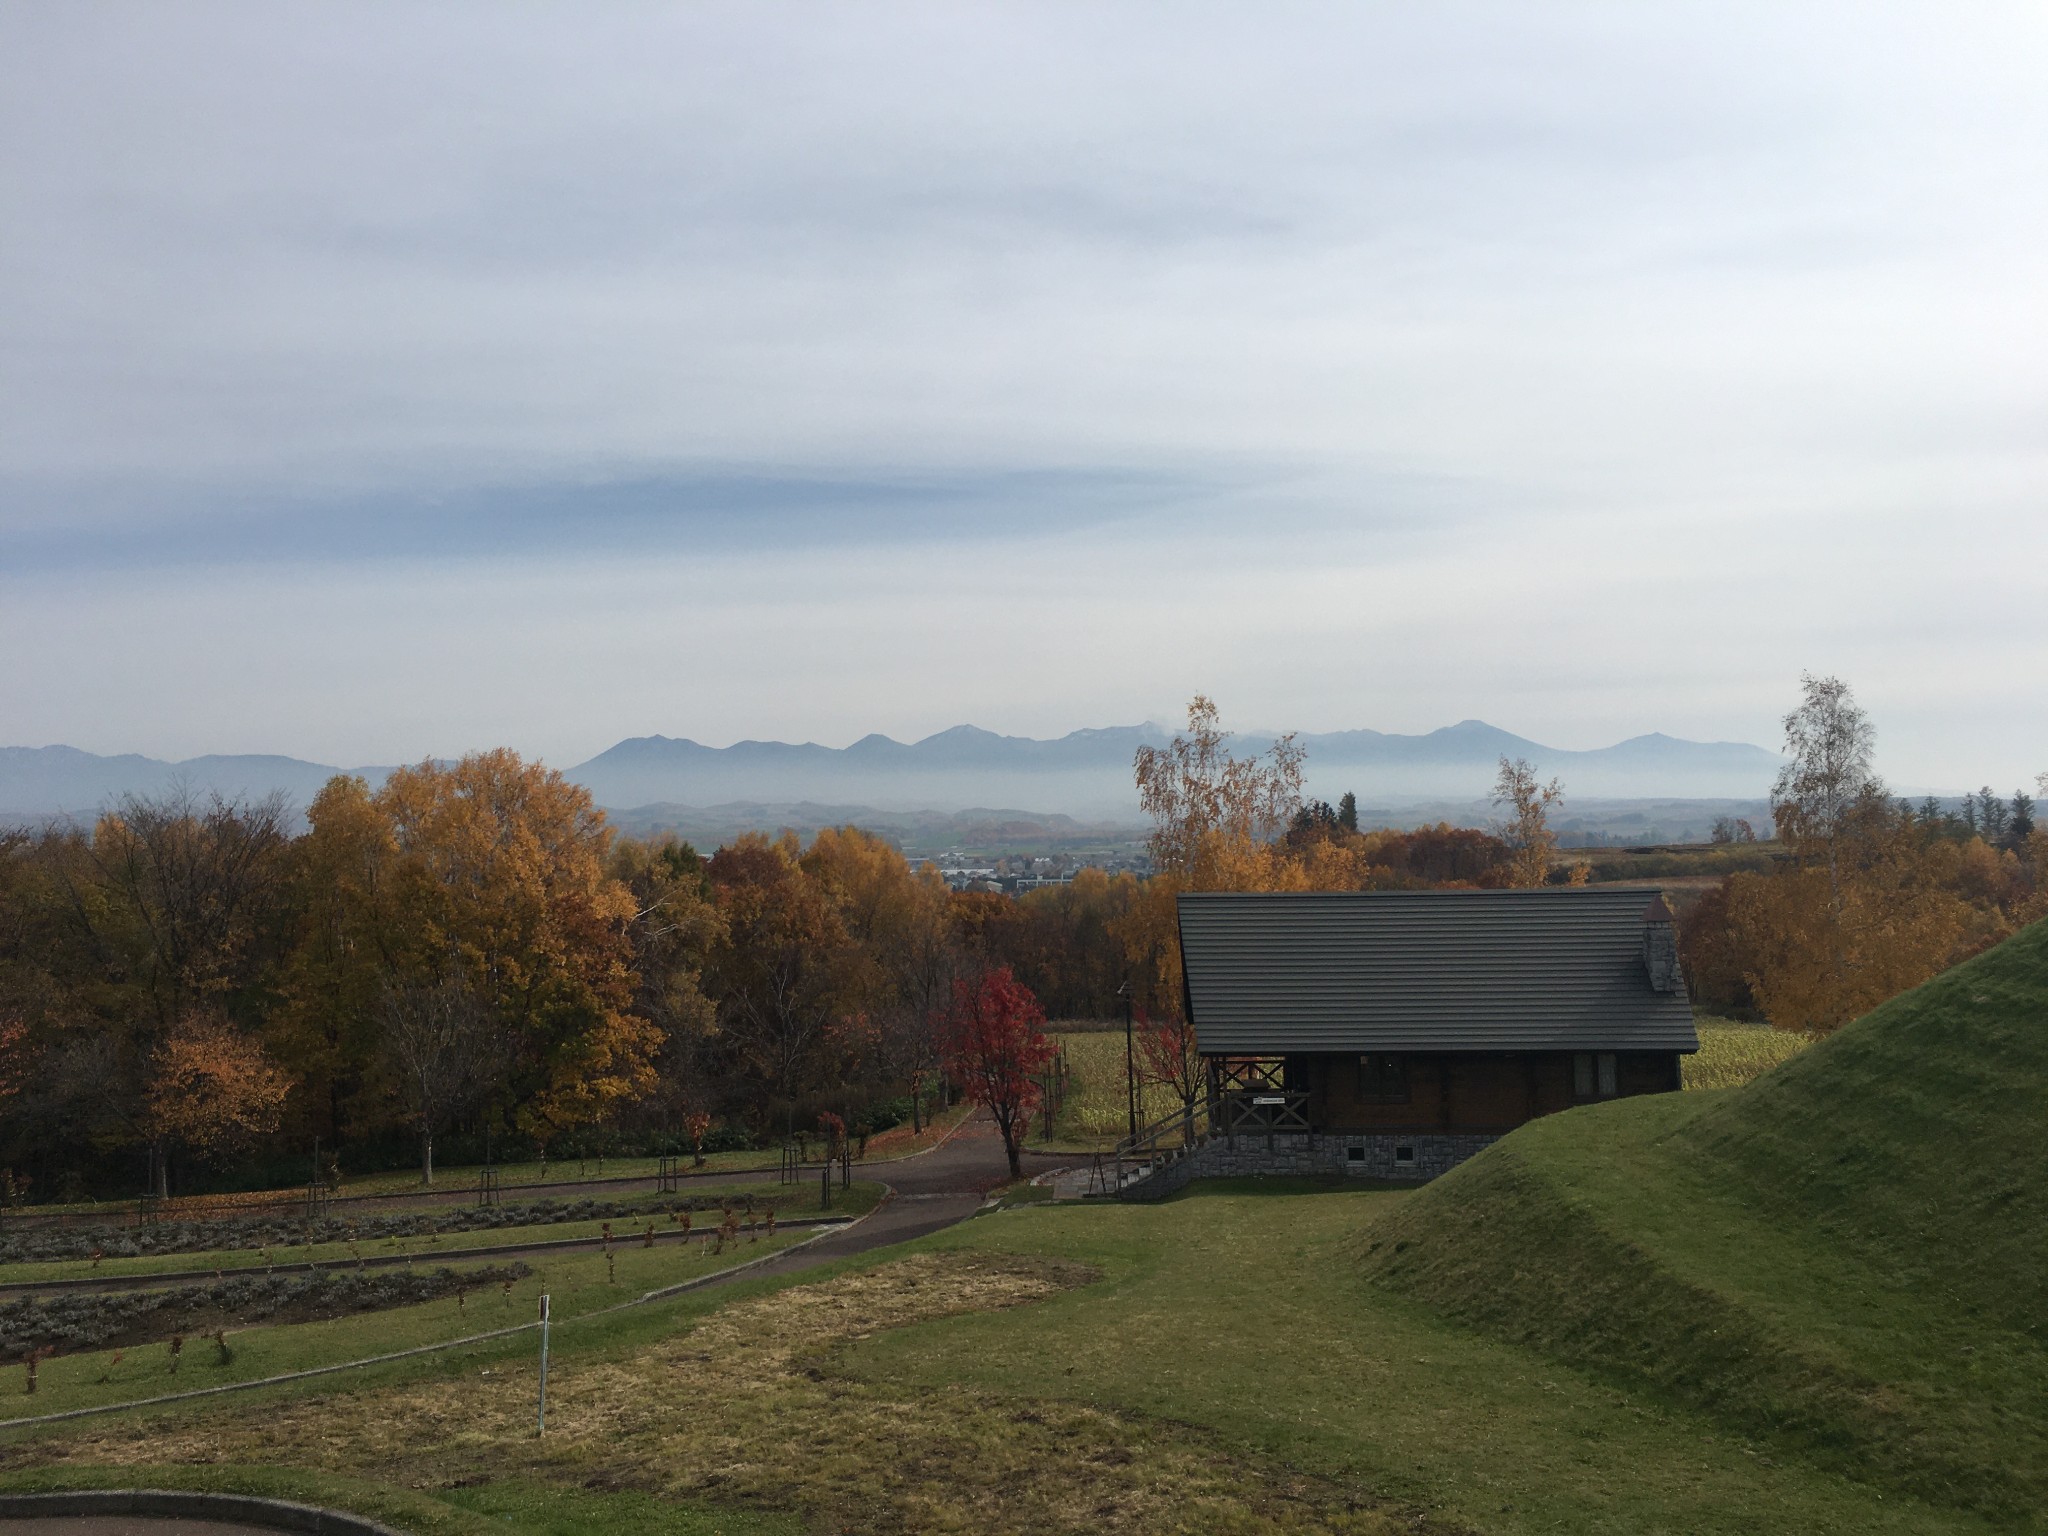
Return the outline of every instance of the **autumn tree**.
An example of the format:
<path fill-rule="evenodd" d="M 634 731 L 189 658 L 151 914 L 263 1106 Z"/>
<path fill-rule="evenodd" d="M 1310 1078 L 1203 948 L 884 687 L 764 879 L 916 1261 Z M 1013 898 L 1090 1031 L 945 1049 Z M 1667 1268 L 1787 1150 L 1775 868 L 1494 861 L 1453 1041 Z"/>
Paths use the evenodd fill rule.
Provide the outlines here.
<path fill-rule="evenodd" d="M 1280 738 L 1265 754 L 1239 758 L 1228 749 L 1233 734 L 1221 728 L 1218 708 L 1207 696 L 1197 695 L 1189 706 L 1187 728 L 1164 747 L 1141 745 L 1134 756 L 1134 773 L 1141 806 L 1155 824 L 1148 843 L 1155 872 L 1173 877 L 1186 890 L 1215 889 L 1218 861 L 1274 839 L 1285 829 L 1302 803 L 1302 773 L 1305 751 L 1291 733 Z"/>
<path fill-rule="evenodd" d="M 1551 808 L 1562 801 L 1564 791 L 1555 777 L 1546 784 L 1538 781 L 1534 767 L 1525 759 L 1510 759 L 1504 755 L 1499 759 L 1497 779 L 1492 794 L 1492 804 L 1508 813 L 1496 821 L 1495 832 L 1509 851 L 1505 883 L 1511 887 L 1537 887 L 1547 884 L 1557 839 L 1548 822 Z"/>
<path fill-rule="evenodd" d="M 395 771 L 373 800 L 388 823 L 395 852 L 383 890 L 396 920 L 388 925 L 397 977 L 414 982 L 458 972 L 505 1042 L 503 1094 L 520 1126 L 544 1142 L 561 1130 L 595 1121 L 652 1086 L 660 1038 L 655 1026 L 631 1012 L 634 989 L 630 929 L 636 914 L 632 893 L 606 869 L 612 833 L 586 790 L 506 750 L 470 754 L 452 766 L 430 763 Z"/>
<path fill-rule="evenodd" d="M 0 1108 L 19 1095 L 28 1081 L 30 1065 L 30 1046 L 27 1024 L 19 1017 L 0 1014 Z"/>
<path fill-rule="evenodd" d="M 826 890 L 804 870 L 797 840 L 789 833 L 774 841 L 750 832 L 717 852 L 707 870 L 725 928 L 713 949 L 707 979 L 717 1006 L 721 1041 L 728 1064 L 750 1087 L 755 1124 L 765 1124 L 772 1110 L 793 1117 L 797 1098 L 819 1082 L 835 1028 L 858 991 L 858 966 L 841 916 Z"/>
<path fill-rule="evenodd" d="M 1241 757 L 1230 752 L 1231 733 L 1221 729 L 1218 708 L 1207 696 L 1197 695 L 1189 704 L 1187 728 L 1164 747 L 1140 746 L 1134 756 L 1134 775 L 1140 802 L 1154 824 L 1148 843 L 1155 874 L 1117 925 L 1141 1000 L 1161 1014 L 1179 1011 L 1181 988 L 1176 897 L 1181 891 L 1265 890 L 1287 882 L 1272 843 L 1284 833 L 1302 804 L 1304 750 L 1289 733 L 1263 754 Z"/>
<path fill-rule="evenodd" d="M 204 1156 L 217 1156 L 276 1129 L 292 1080 L 267 1057 L 260 1044 L 240 1032 L 215 1010 L 192 1012 L 175 1021 L 151 1057 L 151 1077 L 141 1121 L 152 1151 L 152 1184 L 159 1195 L 167 1194 L 167 1150 L 178 1143 Z"/>
<path fill-rule="evenodd" d="M 961 965 L 954 929 L 955 899 L 936 868 L 929 863 L 913 868 L 895 846 L 861 828 L 822 828 L 800 861 L 804 871 L 832 904 L 851 950 L 843 975 L 843 1021 L 835 1033 L 838 1072 L 848 1084 L 889 1079 L 910 1084 L 914 1129 L 922 1129 L 925 1087 L 940 1080 L 937 1027 Z M 992 901 L 1014 913 L 1014 904 L 997 895 Z"/>
<path fill-rule="evenodd" d="M 139 984 L 155 1035 L 190 1009 L 215 1005 L 243 1012 L 259 1002 L 251 995 L 282 948 L 288 871 L 286 813 L 281 795 L 242 801 L 180 789 L 158 797 L 130 795 L 96 825 L 90 845 L 94 891 L 76 890 L 77 912 L 107 955 Z"/>
<path fill-rule="evenodd" d="M 308 830 L 293 849 L 298 890 L 295 939 L 282 977 L 282 1004 L 265 1023 L 269 1048 L 302 1082 L 301 1103 L 311 1132 L 336 1145 L 353 1133 L 378 1128 L 388 1120 L 390 1083 L 384 1041 L 386 991 L 394 986 L 418 986 L 439 979 L 408 934 L 393 884 L 399 853 L 395 826 L 362 777 L 338 775 L 321 788 L 307 811 Z"/>
<path fill-rule="evenodd" d="M 1732 875 L 1725 884 L 1725 916 L 1732 952 L 1699 940 L 1715 953 L 1735 956 L 1759 1006 L 1773 1023 L 1790 1028 L 1831 1031 L 1888 998 L 1933 976 L 1964 952 L 1984 922 L 1961 892 L 1974 861 L 1986 886 L 2005 883 L 1992 850 L 1974 839 L 1966 848 L 1923 827 L 1914 815 L 1892 803 L 1873 767 L 1875 732 L 1845 682 L 1803 675 L 1801 703 L 1784 718 L 1786 763 L 1773 790 L 1773 815 L 1791 860 L 1783 869 Z"/>
<path fill-rule="evenodd" d="M 1873 766 L 1875 732 L 1847 684 L 1836 678 L 1801 675 L 1802 702 L 1783 718 L 1785 763 L 1773 785 L 1772 809 L 1779 836 L 1807 861 L 1817 856 L 1825 865 L 1831 885 L 1839 886 L 1841 841 L 1852 828 L 1852 818 L 1885 792 Z"/>
<path fill-rule="evenodd" d="M 481 1004 L 461 971 L 452 969 L 437 980 L 396 981 L 387 988 L 382 1006 L 384 1048 L 419 1138 L 422 1185 L 432 1186 L 435 1136 L 451 1118 L 473 1107 L 496 1079 L 501 1047 L 489 1010 Z"/>
<path fill-rule="evenodd" d="M 633 1112 L 650 1118 L 671 1136 L 714 1101 L 717 1009 L 703 988 L 713 949 L 725 933 L 724 920 L 712 898 L 705 862 L 689 844 L 668 836 L 654 841 L 621 840 L 611 854 L 611 875 L 629 891 L 635 908 L 630 933 L 636 981 L 632 1011 L 655 1028 L 659 1036 L 654 1085 L 646 1101 Z"/>
<path fill-rule="evenodd" d="M 1201 1054 L 1192 1022 L 1177 1012 L 1156 1017 L 1147 1016 L 1137 1021 L 1136 1035 L 1141 1079 L 1160 1085 L 1182 1105 L 1183 1141 L 1192 1145 L 1195 1109 L 1207 1093 L 1207 1062 Z"/>
<path fill-rule="evenodd" d="M 1035 998 L 1002 966 L 975 977 L 956 979 L 941 1038 L 946 1072 L 960 1084 L 969 1101 L 989 1108 L 1001 1134 L 1012 1179 L 1022 1177 L 1020 1152 L 1030 1116 L 1042 1099 L 1039 1076 L 1053 1059 L 1054 1046 L 1043 1030 L 1044 1016 Z"/>

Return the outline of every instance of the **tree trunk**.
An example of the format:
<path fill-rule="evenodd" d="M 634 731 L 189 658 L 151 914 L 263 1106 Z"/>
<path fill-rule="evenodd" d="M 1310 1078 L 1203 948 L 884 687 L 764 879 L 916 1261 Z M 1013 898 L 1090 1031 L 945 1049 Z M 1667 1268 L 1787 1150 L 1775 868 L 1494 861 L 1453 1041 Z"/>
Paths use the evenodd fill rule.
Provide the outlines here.
<path fill-rule="evenodd" d="M 433 1179 L 433 1136 L 431 1126 L 423 1121 L 421 1132 L 422 1182 L 424 1186 L 431 1187 Z"/>
<path fill-rule="evenodd" d="M 1009 1167 L 1010 1176 L 1014 1180 L 1022 1177 L 1016 1120 L 1012 1117 L 999 1117 L 999 1123 Z"/>

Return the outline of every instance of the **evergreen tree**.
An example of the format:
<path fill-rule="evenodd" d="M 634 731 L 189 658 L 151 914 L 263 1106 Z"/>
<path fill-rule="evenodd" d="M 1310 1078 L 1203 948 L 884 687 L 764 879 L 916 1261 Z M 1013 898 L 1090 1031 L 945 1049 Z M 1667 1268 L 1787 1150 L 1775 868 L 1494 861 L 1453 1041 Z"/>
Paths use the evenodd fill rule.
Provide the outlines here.
<path fill-rule="evenodd" d="M 2016 791 L 2011 800 L 2007 828 L 2009 843 L 2016 848 L 2023 846 L 2034 830 L 2034 799 L 2022 789 Z"/>
<path fill-rule="evenodd" d="M 1348 832 L 1354 833 L 1358 831 L 1358 822 L 1357 799 L 1355 793 L 1346 791 L 1340 799 L 1337 810 L 1338 824 Z"/>
<path fill-rule="evenodd" d="M 1986 785 L 1980 790 L 1977 798 L 1979 830 L 1984 839 L 1995 846 L 2004 839 L 2008 817 L 2006 802 Z"/>

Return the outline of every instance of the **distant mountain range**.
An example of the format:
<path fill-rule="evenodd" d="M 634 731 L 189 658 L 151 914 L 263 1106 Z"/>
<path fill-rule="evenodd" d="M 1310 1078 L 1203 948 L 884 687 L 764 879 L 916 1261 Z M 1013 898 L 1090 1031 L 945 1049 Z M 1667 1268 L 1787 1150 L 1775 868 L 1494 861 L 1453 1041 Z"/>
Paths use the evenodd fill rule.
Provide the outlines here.
<path fill-rule="evenodd" d="M 844 748 L 748 740 L 721 749 L 660 735 L 631 738 L 566 771 L 602 805 L 619 810 L 807 802 L 899 812 L 958 812 L 975 807 L 1034 806 L 1048 809 L 1026 814 L 1129 823 L 1139 817 L 1131 770 L 1135 749 L 1168 741 L 1168 732 L 1149 724 L 1077 731 L 1052 740 L 1010 737 L 963 725 L 909 744 L 872 734 Z M 1561 751 L 1471 719 L 1421 736 L 1363 730 L 1302 735 L 1309 792 L 1334 802 L 1346 789 L 1377 805 L 1484 798 L 1502 756 L 1527 758 L 1574 797 L 1754 800 L 1767 794 L 1780 759 L 1760 747 L 1738 743 L 1697 743 L 1651 733 L 1596 750 Z M 105 756 L 54 746 L 0 748 L 0 812 L 15 816 L 86 815 L 127 793 L 157 794 L 181 782 L 202 793 L 259 794 L 279 791 L 303 806 L 335 772 L 348 771 L 380 783 L 389 767 L 341 769 L 280 756 L 206 756 L 173 763 L 135 755 Z M 1240 751 L 1262 751 L 1274 738 L 1249 732 L 1236 740 Z"/>

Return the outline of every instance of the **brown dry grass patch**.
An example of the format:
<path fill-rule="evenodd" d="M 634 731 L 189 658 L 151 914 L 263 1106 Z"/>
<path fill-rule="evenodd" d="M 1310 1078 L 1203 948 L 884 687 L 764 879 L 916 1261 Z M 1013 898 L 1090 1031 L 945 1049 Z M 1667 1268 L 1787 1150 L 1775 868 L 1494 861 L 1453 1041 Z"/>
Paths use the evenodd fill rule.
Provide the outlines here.
<path fill-rule="evenodd" d="M 624 1489 L 737 1505 L 799 1510 L 822 1530 L 851 1533 L 1229 1533 L 1234 1536 L 1329 1532 L 1366 1536 L 1436 1527 L 1277 1467 L 1230 1455 L 1201 1432 L 1063 1400 L 1023 1399 L 964 1389 L 908 1393 L 841 1375 L 834 1358 L 876 1332 L 956 1314 L 1020 1306 L 1093 1278 L 1083 1265 L 973 1253 L 923 1255 L 738 1302 L 630 1355 L 560 1358 L 551 1372 L 547 1439 L 533 1438 L 534 1375 L 531 1367 L 95 1429 L 12 1448 L 0 1464 L 283 1463 L 431 1489 L 515 1476 L 570 1487 Z"/>

